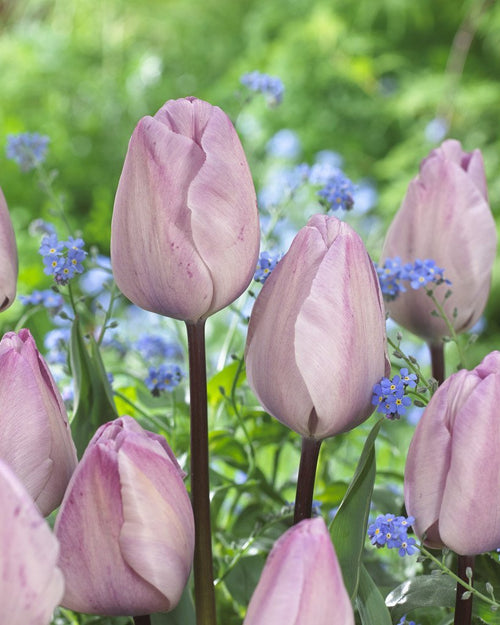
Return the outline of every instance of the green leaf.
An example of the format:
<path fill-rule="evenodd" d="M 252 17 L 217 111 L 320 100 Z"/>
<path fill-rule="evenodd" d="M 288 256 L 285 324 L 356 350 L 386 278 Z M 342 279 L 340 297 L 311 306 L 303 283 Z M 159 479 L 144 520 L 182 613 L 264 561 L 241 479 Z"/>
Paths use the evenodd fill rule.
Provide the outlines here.
<path fill-rule="evenodd" d="M 342 571 L 345 585 L 352 600 L 356 597 L 359 581 L 362 555 L 366 534 L 368 518 L 376 471 L 375 460 L 374 443 L 381 426 L 382 420 L 380 420 L 374 425 L 367 438 L 356 471 L 331 525 L 330 531 Z"/>
<path fill-rule="evenodd" d="M 79 458 L 81 457 L 88 443 L 98 428 L 103 424 L 118 417 L 111 389 L 97 344 L 94 339 L 90 336 L 90 354 L 85 342 L 78 317 L 73 322 L 70 341 L 70 363 L 74 381 L 75 405 L 71 428 Z"/>
<path fill-rule="evenodd" d="M 196 625 L 196 616 L 193 602 L 188 585 L 184 590 L 183 594 L 178 604 L 175 609 L 167 613 L 159 613 L 151 615 L 151 625 Z"/>
<path fill-rule="evenodd" d="M 356 604 L 361 620 L 362 625 L 392 625 L 392 619 L 383 597 L 364 565 L 361 565 L 358 589 L 358 593 L 356 599 Z"/>
<path fill-rule="evenodd" d="M 454 607 L 455 603 L 456 585 L 454 580 L 445 574 L 439 575 L 422 575 L 407 581 L 402 584 L 390 593 L 386 598 L 386 604 L 391 610 L 392 617 L 397 619 L 417 608 L 438 607 Z"/>

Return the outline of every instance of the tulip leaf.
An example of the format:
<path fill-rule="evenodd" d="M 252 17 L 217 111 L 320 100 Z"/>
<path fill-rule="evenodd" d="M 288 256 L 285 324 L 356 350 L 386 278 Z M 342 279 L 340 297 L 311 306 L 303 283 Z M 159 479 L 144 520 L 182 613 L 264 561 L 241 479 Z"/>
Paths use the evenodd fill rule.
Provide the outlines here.
<path fill-rule="evenodd" d="M 376 473 L 374 443 L 380 429 L 382 420 L 378 420 L 370 432 L 366 441 L 353 478 L 331 524 L 330 531 L 337 555 L 342 571 L 345 585 L 352 600 L 355 598 L 358 588 L 363 549 L 365 542 L 368 518 Z"/>
<path fill-rule="evenodd" d="M 375 623 L 378 625 L 392 625 L 392 619 L 383 597 L 364 565 L 361 565 L 356 603 L 361 620 L 362 625 L 372 625 Z"/>
<path fill-rule="evenodd" d="M 110 386 L 96 341 L 90 336 L 90 354 L 86 344 L 78 317 L 76 317 L 72 326 L 70 342 L 70 364 L 74 382 L 74 411 L 71 426 L 72 434 L 80 459 L 88 443 L 99 426 L 118 417 Z"/>

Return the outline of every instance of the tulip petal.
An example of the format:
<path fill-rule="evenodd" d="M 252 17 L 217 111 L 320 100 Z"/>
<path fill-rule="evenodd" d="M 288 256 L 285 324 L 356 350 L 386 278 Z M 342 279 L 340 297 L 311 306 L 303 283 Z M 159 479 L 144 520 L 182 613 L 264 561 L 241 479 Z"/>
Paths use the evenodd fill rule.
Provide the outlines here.
<path fill-rule="evenodd" d="M 194 246 L 191 236 L 191 215 L 185 208 L 189 186 L 206 159 L 199 145 L 190 138 L 174 132 L 154 118 L 145 117 L 138 124 L 131 138 L 116 196 L 112 224 L 111 249 L 113 272 L 118 285 L 125 295 L 136 304 L 147 310 L 180 319 L 198 318 L 209 308 L 213 295 L 213 287 L 208 269 Z M 137 210 L 137 197 L 141 200 L 142 210 Z"/>
<path fill-rule="evenodd" d="M 319 420 L 310 435 L 322 439 L 352 428 L 365 420 L 373 411 L 372 399 L 374 386 L 388 371 L 388 362 L 385 349 L 385 314 L 377 277 L 372 263 L 360 238 L 342 222 L 336 222 L 335 232 L 328 242 L 328 247 L 311 285 L 310 292 L 300 308 L 295 325 L 295 358 L 312 400 Z"/>
<path fill-rule="evenodd" d="M 14 231 L 11 222 L 6 201 L 1 188 L 0 191 L 0 311 L 7 309 L 13 302 L 15 298 L 18 272 L 18 257 Z"/>
<path fill-rule="evenodd" d="M 454 422 L 451 446 L 451 458 L 442 503 L 439 524 L 439 529 L 443 542 L 452 550 L 462 555 L 473 555 L 495 550 L 500 543 L 500 499 L 497 495 L 500 491 L 500 474 L 496 460 L 500 443 L 500 432 L 497 409 L 500 404 L 500 375 L 490 375 L 479 383 L 472 395 L 462 404 Z"/>
<path fill-rule="evenodd" d="M 189 576 L 190 567 L 185 564 L 192 561 L 194 549 L 194 526 L 191 505 L 178 470 L 158 445 L 142 447 L 130 438 L 123 445 L 118 454 L 124 521 L 120 535 L 120 542 L 122 554 L 125 560 L 138 574 L 162 593 L 166 599 L 166 609 L 172 609 L 179 601 Z M 171 492 L 178 492 L 179 496 L 172 499 Z"/>
<path fill-rule="evenodd" d="M 1 555 L 0 574 L 0 622 L 12 625 L 49 625 L 53 611 L 58 604 L 63 594 L 64 582 L 61 572 L 56 565 L 59 548 L 58 542 L 34 505 L 30 496 L 6 464 L 0 461 L 0 551 Z"/>

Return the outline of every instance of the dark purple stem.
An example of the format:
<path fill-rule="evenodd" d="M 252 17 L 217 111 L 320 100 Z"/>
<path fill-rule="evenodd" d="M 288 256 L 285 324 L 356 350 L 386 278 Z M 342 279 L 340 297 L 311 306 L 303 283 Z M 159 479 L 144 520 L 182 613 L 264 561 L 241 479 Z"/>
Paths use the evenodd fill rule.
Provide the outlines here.
<path fill-rule="evenodd" d="M 209 485 L 208 423 L 207 410 L 207 392 L 205 338 L 204 330 L 205 320 L 195 323 L 186 323 L 188 340 L 189 362 L 191 433 L 191 497 L 195 522 L 195 548 L 193 568 L 194 574 L 194 591 L 197 625 L 216 625 L 216 617 L 212 555 Z"/>
<path fill-rule="evenodd" d="M 302 446 L 298 477 L 294 513 L 294 525 L 306 518 L 311 518 L 314 487 L 318 457 L 322 441 L 304 437 L 302 440 Z"/>
<path fill-rule="evenodd" d="M 473 595 L 464 601 L 461 596 L 468 591 L 457 581 L 455 610 L 454 625 L 470 625 L 472 616 L 472 607 Z M 464 556 L 458 555 L 458 569 L 457 573 L 460 578 L 466 582 L 471 583 L 466 575 L 466 569 L 469 567 L 473 572 L 474 562 L 474 556 Z"/>
<path fill-rule="evenodd" d="M 151 625 L 150 615 L 143 615 L 141 616 L 137 616 L 133 617 L 134 623 L 134 625 Z"/>
<path fill-rule="evenodd" d="M 429 343 L 429 348 L 431 357 L 431 361 L 432 375 L 437 381 L 440 386 L 445 379 L 445 366 L 444 347 L 444 343 L 440 342 L 438 343 Z"/>

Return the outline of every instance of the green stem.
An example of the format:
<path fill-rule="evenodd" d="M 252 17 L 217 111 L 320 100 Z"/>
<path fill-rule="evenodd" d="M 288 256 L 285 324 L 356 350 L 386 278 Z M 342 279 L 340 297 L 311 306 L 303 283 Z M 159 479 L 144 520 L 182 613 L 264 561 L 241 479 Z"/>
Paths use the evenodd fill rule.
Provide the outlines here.
<path fill-rule="evenodd" d="M 459 362 L 459 367 L 466 367 L 466 358 L 457 334 L 455 329 L 452 323 L 448 317 L 443 307 L 434 294 L 433 290 L 429 290 L 427 293 L 433 302 L 436 307 L 437 312 L 439 317 L 444 321 L 447 327 L 451 341 L 455 343 L 459 356 L 460 364 Z"/>
<path fill-rule="evenodd" d="M 444 344 L 441 342 L 437 343 L 429 343 L 429 347 L 431 359 L 431 363 L 432 375 L 440 386 L 444 381 L 446 376 L 445 371 Z"/>
<path fill-rule="evenodd" d="M 396 343 L 388 336 L 387 339 L 388 344 L 394 349 L 396 354 L 399 354 L 395 357 L 401 358 L 407 366 L 409 370 L 416 374 L 419 380 L 419 385 L 423 386 L 430 392 L 432 391 L 432 387 L 425 379 L 416 361 L 402 352 L 399 345 Z"/>
<path fill-rule="evenodd" d="M 457 583 L 456 592 L 455 614 L 454 625 L 471 625 L 472 609 L 473 593 L 468 599 L 462 599 L 462 595 L 467 592 L 462 583 Z M 474 556 L 464 556 L 458 555 L 458 576 L 464 581 L 469 579 L 466 574 L 467 567 L 473 570 L 474 562 Z"/>
<path fill-rule="evenodd" d="M 216 625 L 216 617 L 212 557 L 209 480 L 208 428 L 206 362 L 204 326 L 204 320 L 195 324 L 186 322 L 188 341 L 190 385 L 191 445 L 191 496 L 195 522 L 194 589 L 197 625 Z"/>
<path fill-rule="evenodd" d="M 317 463 L 321 444 L 321 440 L 303 437 L 296 493 L 294 513 L 294 524 L 295 524 L 306 518 L 310 518 L 312 513 L 312 504 Z"/>

